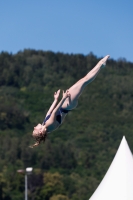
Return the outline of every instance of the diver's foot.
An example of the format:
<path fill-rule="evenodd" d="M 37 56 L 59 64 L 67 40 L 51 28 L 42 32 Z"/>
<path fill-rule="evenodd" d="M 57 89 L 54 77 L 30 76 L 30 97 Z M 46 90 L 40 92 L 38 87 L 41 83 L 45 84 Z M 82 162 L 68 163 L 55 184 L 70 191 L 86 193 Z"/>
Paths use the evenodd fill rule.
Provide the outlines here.
<path fill-rule="evenodd" d="M 110 56 L 108 55 L 106 56 L 102 59 L 99 61 L 99 63 L 101 66 L 101 68 L 104 68 L 108 59 Z"/>

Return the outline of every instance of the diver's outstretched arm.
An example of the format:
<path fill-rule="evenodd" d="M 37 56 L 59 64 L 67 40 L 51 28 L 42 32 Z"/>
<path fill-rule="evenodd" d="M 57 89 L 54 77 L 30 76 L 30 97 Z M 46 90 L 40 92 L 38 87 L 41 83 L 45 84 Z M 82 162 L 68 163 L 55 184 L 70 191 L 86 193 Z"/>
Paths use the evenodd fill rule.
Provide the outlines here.
<path fill-rule="evenodd" d="M 54 100 L 46 115 L 46 117 L 51 114 L 55 107 L 56 107 L 60 93 L 60 88 L 58 91 L 54 93 Z"/>

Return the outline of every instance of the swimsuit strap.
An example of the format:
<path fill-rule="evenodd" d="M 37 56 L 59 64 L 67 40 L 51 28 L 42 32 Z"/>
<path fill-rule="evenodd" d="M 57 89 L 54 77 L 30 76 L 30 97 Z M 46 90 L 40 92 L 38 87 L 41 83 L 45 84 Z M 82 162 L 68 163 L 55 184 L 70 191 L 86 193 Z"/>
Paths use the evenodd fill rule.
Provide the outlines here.
<path fill-rule="evenodd" d="M 49 115 L 47 115 L 44 120 L 42 124 L 44 125 L 46 121 L 50 118 L 51 114 Z"/>

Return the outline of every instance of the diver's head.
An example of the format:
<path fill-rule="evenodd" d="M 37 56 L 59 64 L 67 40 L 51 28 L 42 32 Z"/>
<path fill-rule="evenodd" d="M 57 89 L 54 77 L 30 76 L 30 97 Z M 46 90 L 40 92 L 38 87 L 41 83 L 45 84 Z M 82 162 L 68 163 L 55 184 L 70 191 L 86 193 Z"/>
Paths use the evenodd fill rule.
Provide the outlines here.
<path fill-rule="evenodd" d="M 41 141 L 45 141 L 47 135 L 47 131 L 45 125 L 38 124 L 36 127 L 35 126 L 32 134 L 33 138 L 37 141 L 36 142 L 34 145 L 30 146 L 32 148 L 39 145 L 41 142 Z"/>

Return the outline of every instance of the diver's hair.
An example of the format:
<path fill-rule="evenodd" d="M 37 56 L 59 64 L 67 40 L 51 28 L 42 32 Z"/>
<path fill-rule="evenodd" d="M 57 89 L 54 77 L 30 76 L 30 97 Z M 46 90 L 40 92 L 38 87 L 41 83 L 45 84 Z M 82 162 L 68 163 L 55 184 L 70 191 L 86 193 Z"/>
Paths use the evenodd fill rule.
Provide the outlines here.
<path fill-rule="evenodd" d="M 32 136 L 35 138 L 36 142 L 36 143 L 28 147 L 33 148 L 34 148 L 34 147 L 39 145 L 42 141 L 45 142 L 47 135 L 47 133 L 43 134 L 45 135 L 37 136 Z"/>

